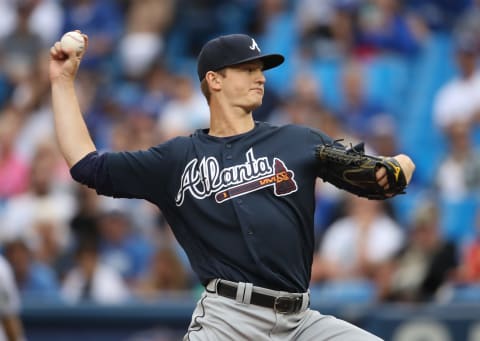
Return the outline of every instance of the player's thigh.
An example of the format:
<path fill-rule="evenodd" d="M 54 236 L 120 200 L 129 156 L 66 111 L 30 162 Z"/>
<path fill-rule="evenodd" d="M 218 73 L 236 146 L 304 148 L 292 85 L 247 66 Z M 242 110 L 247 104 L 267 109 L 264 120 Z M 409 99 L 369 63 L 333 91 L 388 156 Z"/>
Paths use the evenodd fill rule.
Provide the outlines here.
<path fill-rule="evenodd" d="M 205 292 L 198 302 L 194 311 L 192 317 L 188 330 L 184 337 L 183 341 L 192 341 L 213 340 L 218 339 L 219 335 L 215 335 L 221 332 L 220 328 L 217 333 L 218 326 L 217 328 L 215 321 L 216 320 L 212 320 L 211 312 L 209 307 L 211 303 L 210 304 L 208 296 Z"/>
<path fill-rule="evenodd" d="M 308 310 L 307 315 L 302 322 L 302 326 L 294 339 L 298 341 L 322 340 L 335 341 L 349 341 L 353 340 L 358 341 L 383 341 L 380 338 L 352 324 L 345 321 L 329 315 L 323 315 L 316 311 L 312 310 Z"/>
<path fill-rule="evenodd" d="M 196 308 L 193 313 L 192 318 L 188 331 L 183 340 L 194 341 L 213 340 L 257 340 L 255 341 L 269 340 L 268 334 L 272 326 L 272 320 L 275 316 L 273 312 L 269 309 L 250 305 L 244 305 L 233 300 L 209 293 L 204 293 L 198 303 Z"/>

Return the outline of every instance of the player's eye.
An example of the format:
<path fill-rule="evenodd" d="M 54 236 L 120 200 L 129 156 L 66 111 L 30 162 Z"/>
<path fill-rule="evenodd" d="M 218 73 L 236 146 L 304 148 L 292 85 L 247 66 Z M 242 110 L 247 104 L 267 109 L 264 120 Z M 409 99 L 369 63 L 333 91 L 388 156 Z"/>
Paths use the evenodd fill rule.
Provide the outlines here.
<path fill-rule="evenodd" d="M 250 74 L 254 73 L 262 69 L 259 66 L 255 65 L 243 65 L 240 69 L 249 74 Z"/>

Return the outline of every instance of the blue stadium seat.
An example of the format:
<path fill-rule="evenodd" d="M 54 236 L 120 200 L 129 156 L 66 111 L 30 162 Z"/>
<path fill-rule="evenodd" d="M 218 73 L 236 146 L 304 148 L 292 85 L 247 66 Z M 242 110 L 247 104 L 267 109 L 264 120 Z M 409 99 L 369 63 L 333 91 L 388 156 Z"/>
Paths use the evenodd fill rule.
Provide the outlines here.
<path fill-rule="evenodd" d="M 389 199 L 392 205 L 396 220 L 399 222 L 402 227 L 408 227 L 412 222 L 416 206 L 417 207 L 423 202 L 430 200 L 429 193 L 422 188 L 412 183 L 407 189 L 407 193 L 404 195 L 398 195 L 391 199 Z"/>
<path fill-rule="evenodd" d="M 338 59 L 319 59 L 314 61 L 307 67 L 320 84 L 322 98 L 327 106 L 337 108 L 340 106 L 341 96 L 340 92 L 341 84 L 340 84 L 343 61 Z"/>
<path fill-rule="evenodd" d="M 473 285 L 457 286 L 450 288 L 449 296 L 448 301 L 450 303 L 465 303 L 480 302 L 480 284 Z"/>
<path fill-rule="evenodd" d="M 268 85 L 276 92 L 280 94 L 287 94 L 292 90 L 289 86 L 294 77 L 293 59 L 298 45 L 298 37 L 295 20 L 292 13 L 285 12 L 278 15 L 270 20 L 264 32 L 257 40 L 262 49 L 262 52 L 269 53 L 279 53 L 285 56 L 285 63 L 279 67 L 268 71 L 267 78 Z"/>
<path fill-rule="evenodd" d="M 475 218 L 477 211 L 478 204 L 475 198 L 468 196 L 464 198 L 456 201 L 445 199 L 440 199 L 440 215 L 441 229 L 443 236 L 447 239 L 456 242 L 458 246 L 462 244 L 467 240 L 471 238 L 475 235 Z"/>
<path fill-rule="evenodd" d="M 401 113 L 401 108 L 404 102 L 408 86 L 408 82 L 410 75 L 410 65 L 408 60 L 397 55 L 381 55 L 369 61 L 366 65 L 366 79 L 367 93 L 374 101 L 382 103 L 390 113 L 397 115 Z"/>
<path fill-rule="evenodd" d="M 432 34 L 429 40 L 425 42 L 423 50 L 412 63 L 411 77 L 409 79 L 408 91 L 400 108 L 401 114 L 399 129 L 399 143 L 411 156 L 417 164 L 416 178 L 427 185 L 434 175 L 435 165 L 445 147 L 443 138 L 438 130 L 434 125 L 432 117 L 433 107 L 433 101 L 440 87 L 448 81 L 454 74 L 454 63 L 452 59 L 452 38 L 450 34 Z"/>
<path fill-rule="evenodd" d="M 376 296 L 376 289 L 373 283 L 365 280 L 357 279 L 359 280 L 354 280 L 334 281 L 322 284 L 316 284 L 312 285 L 310 290 L 312 303 L 316 305 L 321 304 L 325 304 L 368 303 L 374 301 Z"/>

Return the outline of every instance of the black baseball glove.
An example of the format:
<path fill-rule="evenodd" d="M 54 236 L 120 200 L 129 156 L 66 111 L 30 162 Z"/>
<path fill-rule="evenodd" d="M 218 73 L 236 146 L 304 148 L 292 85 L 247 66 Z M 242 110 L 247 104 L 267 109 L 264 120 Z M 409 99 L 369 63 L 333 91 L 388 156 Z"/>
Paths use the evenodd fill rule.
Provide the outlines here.
<path fill-rule="evenodd" d="M 348 191 L 359 196 L 377 200 L 386 199 L 395 195 L 405 193 L 405 189 L 407 185 L 406 179 L 403 171 L 398 161 L 391 157 L 377 157 L 364 154 L 364 147 L 363 143 L 349 149 L 336 141 L 331 144 L 325 143 L 317 146 L 315 154 L 320 163 L 320 176 L 323 180 L 331 183 L 337 187 Z M 376 171 L 382 167 L 386 169 L 388 184 L 388 190 L 378 184 L 376 177 Z"/>

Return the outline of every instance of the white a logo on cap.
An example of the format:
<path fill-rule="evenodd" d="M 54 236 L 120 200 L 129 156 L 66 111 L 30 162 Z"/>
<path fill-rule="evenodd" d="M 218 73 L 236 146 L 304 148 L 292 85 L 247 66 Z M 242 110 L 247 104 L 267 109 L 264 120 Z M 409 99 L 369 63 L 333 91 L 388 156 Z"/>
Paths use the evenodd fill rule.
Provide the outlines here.
<path fill-rule="evenodd" d="M 258 45 L 254 39 L 252 37 L 252 45 L 248 47 L 252 50 L 256 50 L 255 49 L 259 52 L 261 52 L 261 51 Z"/>

